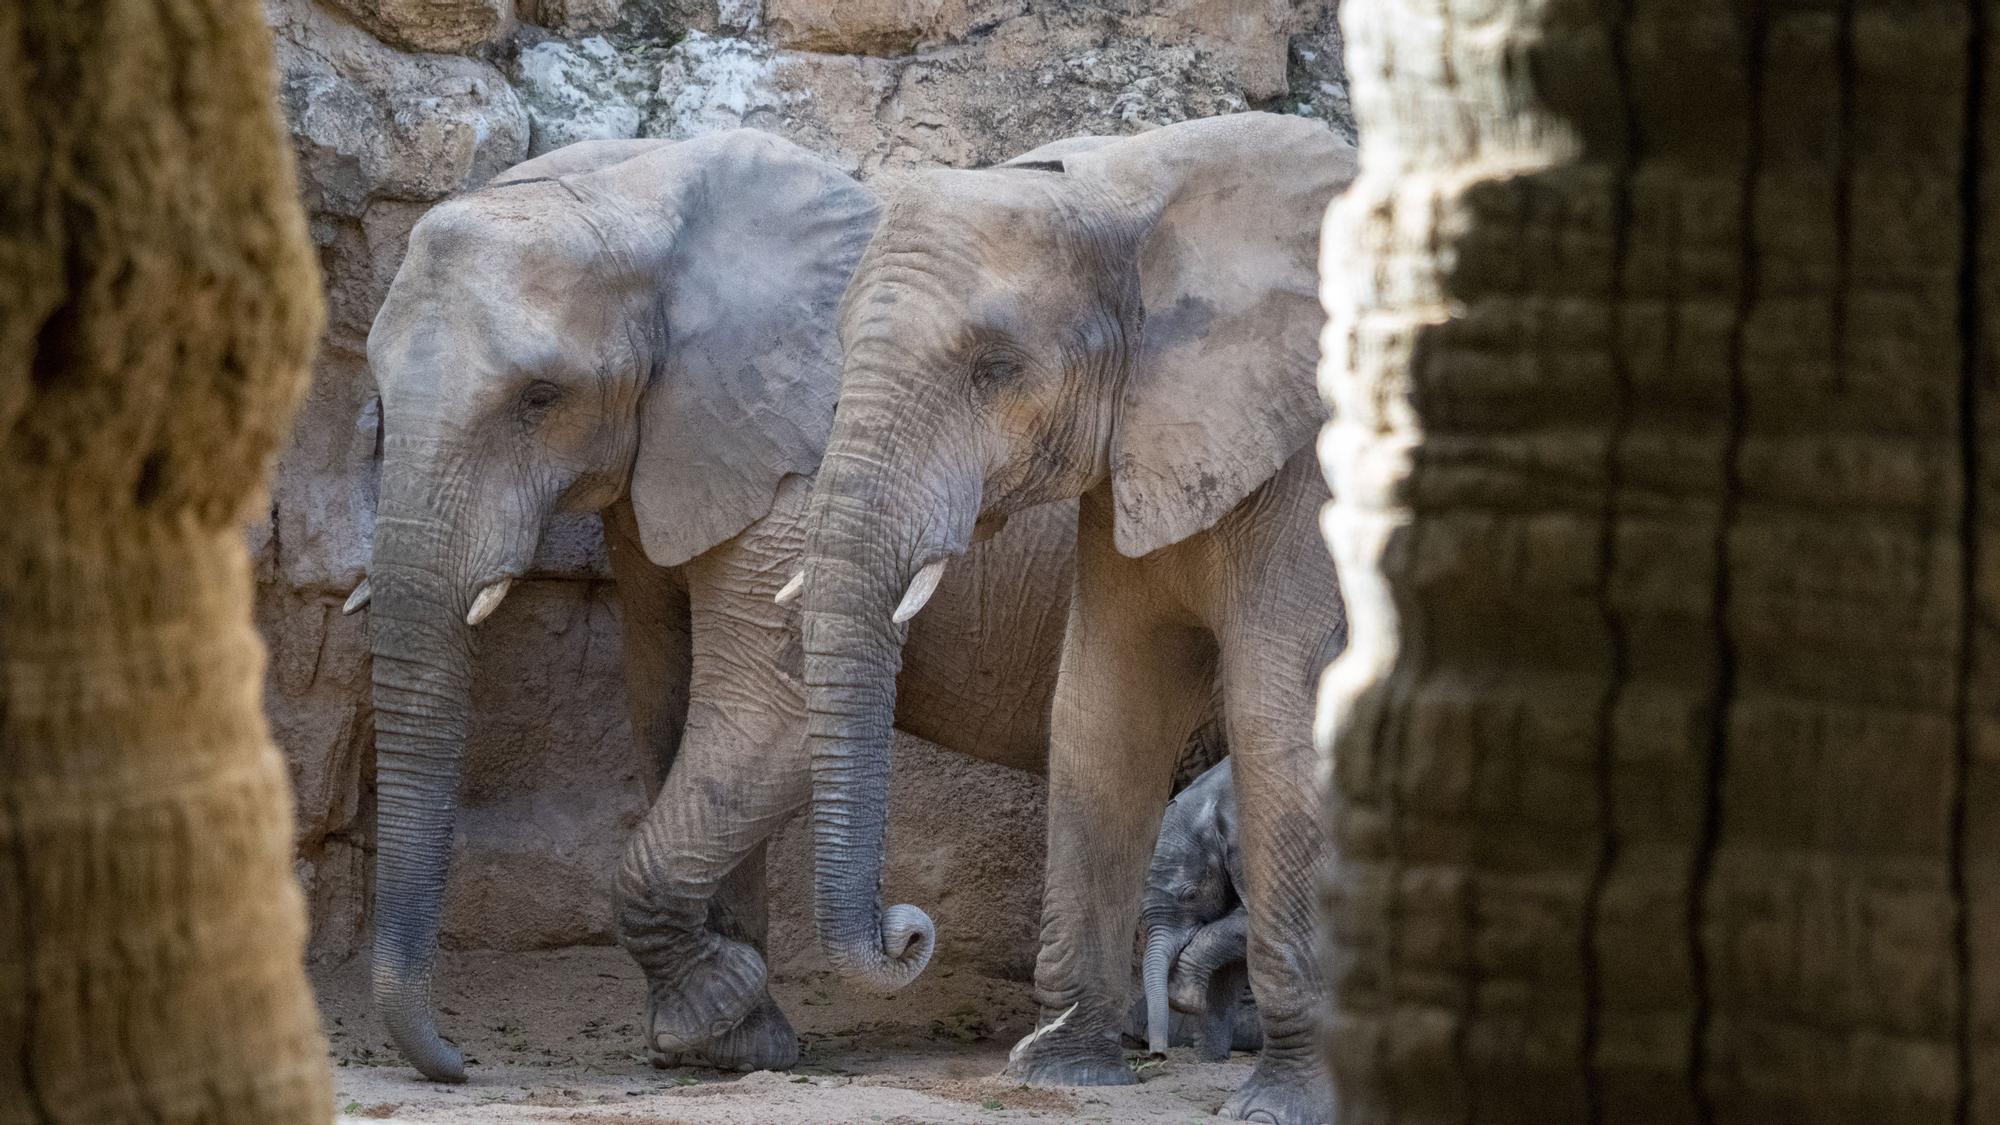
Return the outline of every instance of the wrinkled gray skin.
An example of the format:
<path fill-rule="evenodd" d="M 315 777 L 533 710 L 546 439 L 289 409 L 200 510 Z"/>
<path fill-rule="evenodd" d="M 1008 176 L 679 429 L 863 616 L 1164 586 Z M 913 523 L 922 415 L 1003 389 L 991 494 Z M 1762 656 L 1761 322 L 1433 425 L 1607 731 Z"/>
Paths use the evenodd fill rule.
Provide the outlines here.
<path fill-rule="evenodd" d="M 428 999 L 463 751 L 476 629 L 467 617 L 527 569 L 547 519 L 559 509 L 600 509 L 624 608 L 626 674 L 635 734 L 665 781 L 618 874 L 620 937 L 648 975 L 647 1040 L 657 1062 L 743 1069 L 790 1066 L 798 1041 L 764 990 L 763 840 L 810 796 L 795 612 L 772 602 L 802 551 L 805 498 L 829 432 L 840 371 L 834 317 L 839 294 L 878 217 L 873 198 L 845 177 L 786 141 L 740 130 L 691 141 L 583 142 L 525 163 L 423 218 L 371 333 L 368 352 L 383 399 L 383 472 L 371 578 L 379 808 L 373 970 L 376 1002 L 399 1049 L 430 1078 L 463 1080 L 461 1052 L 440 1038 Z M 1014 767 L 1040 771 L 1073 556 L 1073 511 L 1017 521 L 939 589 L 930 619 L 913 631 L 895 721 L 913 734 Z"/>
<path fill-rule="evenodd" d="M 1247 986 L 1247 911 L 1239 898 L 1244 876 L 1230 761 L 1224 760 L 1169 801 L 1148 871 L 1141 902 L 1143 1010 L 1148 1048 L 1157 1055 L 1170 1046 L 1174 1012 L 1199 1017 L 1192 1037 L 1203 1059 L 1226 1059 L 1232 1048 L 1254 1050 L 1261 1045 L 1261 1029 L 1254 1020 L 1238 1019 Z"/>
<path fill-rule="evenodd" d="M 915 977 L 933 940 L 931 921 L 918 907 L 880 903 L 889 740 L 902 641 L 891 615 L 923 567 L 964 554 L 976 528 L 1042 503 L 1078 497 L 1077 578 L 1052 716 L 1047 887 L 1036 985 L 1044 1026 L 1014 1049 L 1008 1072 L 1033 1083 L 1112 1084 L 1136 1081 L 1120 1050 L 1140 889 L 1173 769 L 1170 752 L 1194 726 L 1219 668 L 1241 817 L 1250 978 L 1267 1035 L 1256 1070 L 1222 1108 L 1226 1116 L 1289 1123 L 1328 1122 L 1333 1099 L 1313 1043 L 1325 988 L 1314 956 L 1314 869 L 1325 853 L 1310 732 L 1314 680 L 1344 639 L 1344 620 L 1315 515 L 1328 496 L 1309 445 L 1325 414 L 1315 393 L 1317 229 L 1327 202 L 1354 174 L 1353 151 L 1321 126 L 1296 118 L 1248 114 L 1168 126 L 1132 138 L 1064 140 L 994 170 L 925 172 L 899 184 L 841 305 L 845 365 L 839 412 L 811 501 L 802 599 L 820 940 L 833 965 L 854 980 L 893 989 Z"/>

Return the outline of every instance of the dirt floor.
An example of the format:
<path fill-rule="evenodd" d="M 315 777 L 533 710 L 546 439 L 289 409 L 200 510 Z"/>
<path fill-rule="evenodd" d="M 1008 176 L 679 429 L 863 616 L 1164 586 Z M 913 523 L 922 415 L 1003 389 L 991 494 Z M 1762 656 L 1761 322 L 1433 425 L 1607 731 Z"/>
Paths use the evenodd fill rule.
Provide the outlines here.
<path fill-rule="evenodd" d="M 1028 985 L 946 969 L 929 971 L 907 990 L 887 998 L 855 992 L 823 973 L 775 978 L 772 991 L 802 1035 L 803 1060 L 795 1072 L 724 1075 L 709 1071 L 652 1069 L 645 1061 L 639 1033 L 640 978 L 636 967 L 617 949 L 588 948 L 536 953 L 459 953 L 441 958 L 437 996 L 442 1030 L 466 1050 L 470 1079 L 458 1087 L 429 1083 L 402 1063 L 369 1011 L 366 958 L 318 967 L 314 974 L 335 1059 L 336 1108 L 342 1125 L 381 1121 L 418 1123 L 558 1122 L 618 1125 L 814 1125 L 846 1122 L 921 1125 L 1047 1120 L 1129 1125 L 1204 1121 L 1248 1074 L 1253 1056 L 1240 1054 L 1226 1064 L 1200 1064 L 1186 1049 L 1144 1067 L 1142 1085 L 1112 1088 L 1039 1089 L 998 1077 L 1010 1046 L 1034 1026 Z"/>

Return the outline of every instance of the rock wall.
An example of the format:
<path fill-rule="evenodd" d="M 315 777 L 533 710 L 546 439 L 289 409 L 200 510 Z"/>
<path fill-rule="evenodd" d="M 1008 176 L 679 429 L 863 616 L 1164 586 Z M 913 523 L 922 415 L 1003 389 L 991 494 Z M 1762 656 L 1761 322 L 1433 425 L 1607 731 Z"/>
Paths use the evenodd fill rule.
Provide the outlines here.
<path fill-rule="evenodd" d="M 291 762 L 299 801 L 298 870 L 313 907 L 315 952 L 339 957 L 365 944 L 372 827 L 372 736 L 365 614 L 343 618 L 339 603 L 362 576 L 372 530 L 378 426 L 365 335 L 417 218 L 431 205 L 526 157 L 584 138 L 691 135 L 745 124 L 787 136 L 863 178 L 903 166 L 989 164 L 1061 135 L 1132 132 L 1177 120 L 1260 107 L 1320 117 L 1352 136 L 1331 0 L 299 0 L 268 0 L 286 110 L 331 310 L 309 397 L 272 486 L 269 519 L 251 531 L 260 581 L 258 616 L 272 653 L 268 713 Z M 484 629 L 472 744 L 442 941 L 459 948 L 529 948 L 610 941 L 610 883 L 623 837 L 643 812 L 646 772 L 629 742 L 619 664 L 620 610 L 593 516 L 553 528 L 533 571 Z M 888 893 L 933 908 L 941 924 L 940 960 L 1022 975 L 1031 967 L 1039 912 L 1042 782 L 908 742 L 900 744 Z M 774 961 L 810 954 L 810 891 L 804 835 L 794 824 L 773 845 Z"/>

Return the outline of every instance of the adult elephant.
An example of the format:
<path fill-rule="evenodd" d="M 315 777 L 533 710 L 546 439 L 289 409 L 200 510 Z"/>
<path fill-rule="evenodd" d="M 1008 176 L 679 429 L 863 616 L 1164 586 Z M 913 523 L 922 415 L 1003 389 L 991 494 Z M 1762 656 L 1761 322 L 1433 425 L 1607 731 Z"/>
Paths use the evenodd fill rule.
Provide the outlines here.
<path fill-rule="evenodd" d="M 474 631 L 528 567 L 545 522 L 558 509 L 602 509 L 611 561 L 625 607 L 625 662 L 636 736 L 672 767 L 618 874 L 620 937 L 648 974 L 648 1040 L 659 1061 L 744 1069 L 791 1065 L 797 1039 L 764 990 L 762 841 L 809 796 L 796 628 L 772 599 L 800 553 L 806 496 L 831 424 L 839 370 L 834 318 L 838 296 L 875 225 L 879 208 L 865 190 L 794 145 L 747 129 L 688 141 L 584 142 L 519 165 L 481 190 L 432 210 L 419 224 L 369 338 L 370 360 L 382 394 L 385 443 L 371 578 L 350 604 L 372 600 L 379 813 L 373 966 L 376 1001 L 400 1050 L 430 1078 L 463 1080 L 462 1055 L 437 1033 L 429 993 L 467 723 Z M 915 632 L 898 724 L 932 741 L 1023 769 L 1042 770 L 1074 535 L 1060 519 L 1041 518 L 988 545 L 979 568 L 941 590 L 949 618 Z"/>
<path fill-rule="evenodd" d="M 1322 210 L 1355 170 L 1354 152 L 1321 126 L 1298 118 L 1251 113 L 1170 126 L 1132 138 L 1063 140 L 993 170 L 925 172 L 896 193 L 843 301 L 841 407 L 814 492 L 802 589 L 820 941 L 834 964 L 852 978 L 893 989 L 915 977 L 934 938 L 930 919 L 914 906 L 881 907 L 886 767 L 898 660 L 895 628 L 982 526 L 1046 502 L 1080 497 L 1076 583 L 1052 722 L 1048 873 L 1036 991 L 1049 1022 L 1015 1048 L 1009 1072 L 1034 1083 L 1133 1083 L 1119 1045 L 1140 887 L 1175 763 L 1162 749 L 1191 731 L 1219 667 L 1241 816 L 1252 984 L 1268 1036 L 1256 1071 L 1223 1108 L 1229 1116 L 1287 1122 L 1327 1121 L 1332 1097 L 1313 1042 L 1324 988 L 1313 953 L 1313 870 L 1322 852 L 1309 717 L 1315 676 L 1344 639 L 1341 608 L 1315 517 L 1327 494 L 1308 445 L 1323 414 L 1314 393 L 1317 231 Z"/>

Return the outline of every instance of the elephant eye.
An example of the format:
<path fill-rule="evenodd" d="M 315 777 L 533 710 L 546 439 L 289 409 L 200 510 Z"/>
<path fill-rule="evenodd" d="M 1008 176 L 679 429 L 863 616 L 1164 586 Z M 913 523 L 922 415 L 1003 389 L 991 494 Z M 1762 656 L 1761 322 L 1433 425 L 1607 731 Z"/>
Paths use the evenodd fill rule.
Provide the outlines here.
<path fill-rule="evenodd" d="M 976 360 L 973 367 L 973 380 L 981 386 L 1003 385 L 1019 378 L 1023 370 L 1022 364 L 1012 357 L 1004 354 L 989 353 Z"/>
<path fill-rule="evenodd" d="M 563 389 L 555 384 L 540 380 L 536 380 L 523 389 L 519 396 L 519 405 L 524 418 L 530 421 L 535 421 L 561 400 L 564 394 Z"/>

